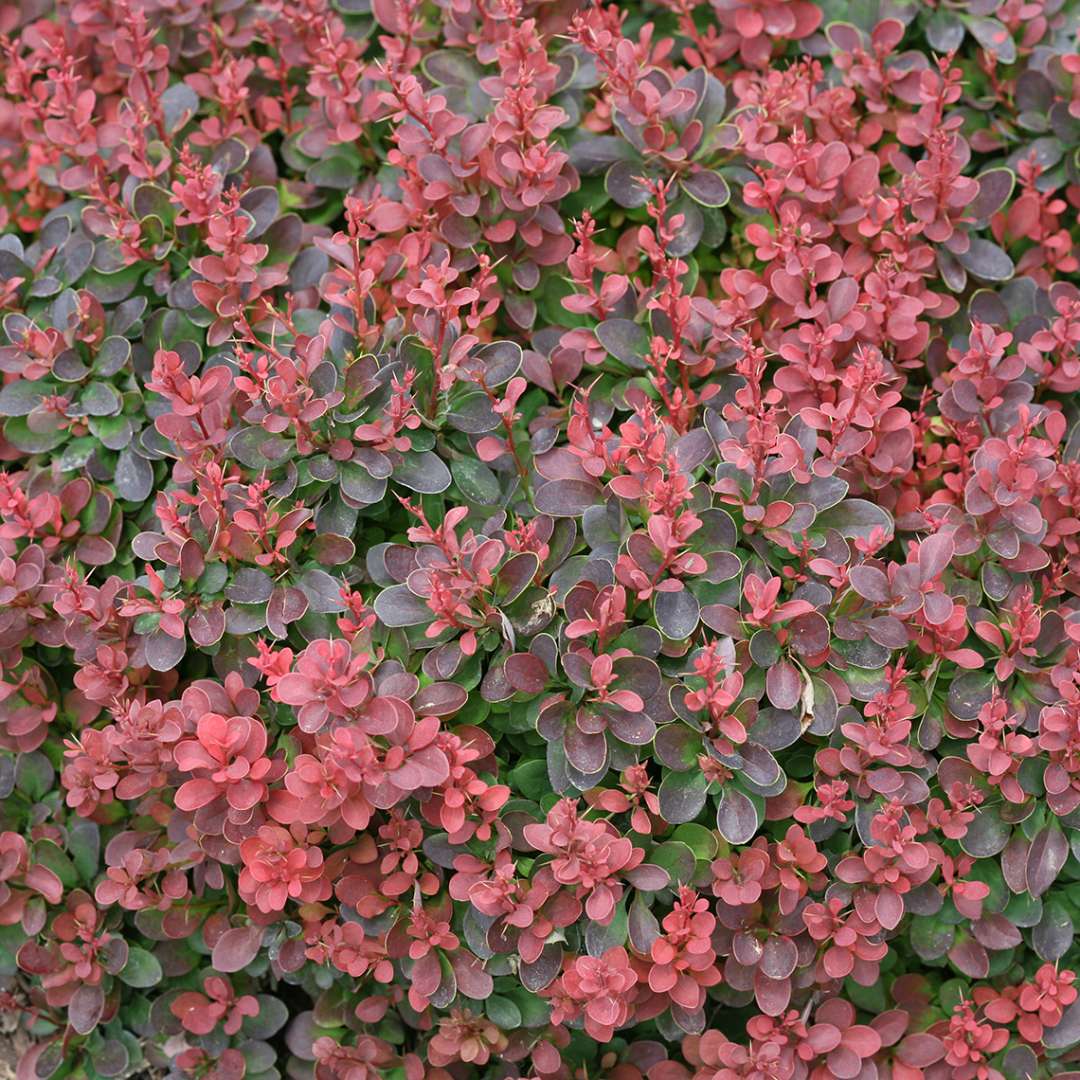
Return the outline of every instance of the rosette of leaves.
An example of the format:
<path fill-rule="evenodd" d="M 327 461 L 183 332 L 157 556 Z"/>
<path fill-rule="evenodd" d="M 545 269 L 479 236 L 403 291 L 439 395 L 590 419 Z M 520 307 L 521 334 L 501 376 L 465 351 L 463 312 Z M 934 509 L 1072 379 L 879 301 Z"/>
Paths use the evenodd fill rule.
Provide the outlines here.
<path fill-rule="evenodd" d="M 656 758 L 665 767 L 658 793 L 662 817 L 675 824 L 696 821 L 712 795 L 716 798 L 716 824 L 723 838 L 732 844 L 748 844 L 764 820 L 765 800 L 782 794 L 789 780 L 774 754 L 796 743 L 804 730 L 801 714 L 759 702 L 761 681 L 749 676 L 738 699 L 730 711 L 746 730 L 746 739 L 732 747 L 732 753 L 722 753 L 708 732 L 707 715 L 686 705 L 687 692 L 701 688 L 703 680 L 692 673 L 670 687 L 670 702 L 676 721 L 661 728 L 653 745 Z M 711 758 L 731 774 L 723 783 L 711 781 L 699 765 L 703 755 Z M 727 654 L 732 664 L 735 656 L 734 644 L 730 642 Z"/>
<path fill-rule="evenodd" d="M 264 631 L 274 638 L 286 638 L 292 624 L 305 641 L 332 636 L 336 628 L 332 616 L 344 610 L 341 588 L 356 578 L 357 570 L 349 565 L 355 554 L 355 545 L 347 537 L 331 532 L 311 532 L 289 548 L 287 564 L 270 570 L 257 565 L 236 565 L 211 554 L 211 537 L 195 521 L 194 536 L 179 543 L 159 532 L 145 531 L 137 535 L 132 546 L 136 556 L 148 563 L 157 563 L 167 593 L 184 597 L 186 637 L 161 631 L 156 614 L 139 615 L 134 629 L 144 637 L 147 663 L 156 670 L 171 670 L 185 655 L 188 637 L 197 648 L 218 648 L 226 636 L 231 639 L 229 652 L 251 655 L 250 638 Z M 299 527 L 312 517 L 310 509 L 298 508 L 283 515 L 282 528 Z M 144 577 L 137 584 L 148 585 Z"/>
<path fill-rule="evenodd" d="M 466 659 L 457 641 L 461 628 L 450 627 L 434 638 L 427 638 L 419 628 L 429 626 L 436 617 L 427 602 L 430 595 L 430 577 L 424 568 L 428 555 L 423 550 L 400 544 L 386 543 L 371 549 L 367 559 L 368 572 L 377 584 L 385 586 L 375 598 L 373 607 L 383 625 L 392 629 L 408 628 L 412 648 L 434 648 L 425 661 L 425 667 L 439 671 L 442 678 L 450 678 Z M 484 611 L 466 624 L 478 632 L 479 651 L 469 658 L 470 667 L 478 671 L 482 666 L 476 657 L 515 643 L 519 627 L 523 636 L 543 628 L 553 612 L 537 601 L 537 591 L 531 588 L 539 566 L 538 556 L 532 551 L 512 553 L 496 542 L 503 551 L 489 567 L 487 560 L 493 549 L 488 547 L 480 557 L 492 577 L 491 585 L 477 601 Z M 498 701 L 503 684 L 500 665 L 488 670 L 482 692 L 488 700 Z M 480 548 L 491 539 L 481 532 L 477 538 Z"/>
<path fill-rule="evenodd" d="M 650 744 L 657 730 L 657 718 L 666 720 L 667 707 L 659 668 L 653 659 L 643 656 L 622 656 L 612 662 L 615 689 L 608 701 L 596 695 L 588 660 L 580 652 L 568 651 L 561 656 L 561 665 L 569 684 L 568 696 L 559 695 L 540 708 L 536 727 L 549 744 L 549 768 L 557 789 L 566 790 L 568 785 L 583 791 L 599 782 L 613 763 L 619 768 L 636 761 L 636 752 L 629 748 Z M 522 679 L 515 665 L 509 678 Z M 560 772 L 564 773 L 566 786 L 559 787 Z"/>
<path fill-rule="evenodd" d="M 579 137 L 569 145 L 570 158 L 584 177 L 603 172 L 605 193 L 615 204 L 629 210 L 641 210 L 649 200 L 649 193 L 637 178 L 664 179 L 677 176 L 679 197 L 672 200 L 670 214 L 683 214 L 683 224 L 667 253 L 679 257 L 689 256 L 700 244 L 713 245 L 721 243 L 727 231 L 721 208 L 727 204 L 732 194 L 722 164 L 735 132 L 723 124 L 727 101 L 724 85 L 703 68 L 695 68 L 676 81 L 660 70 L 652 70 L 647 77 L 661 95 L 681 94 L 683 104 L 668 116 L 661 131 L 632 123 L 626 114 L 616 109 L 613 118 L 618 134 Z"/>
<path fill-rule="evenodd" d="M 383 449 L 364 445 L 356 446 L 348 460 L 334 464 L 327 461 L 327 477 L 335 467 L 337 498 L 345 509 L 353 512 L 382 501 L 390 482 L 404 489 L 426 495 L 440 494 L 450 486 L 450 473 L 442 458 L 434 451 L 437 436 L 431 426 L 422 426 L 408 433 L 409 450 Z M 381 416 L 391 398 L 393 381 L 404 377 L 407 367 L 417 372 L 418 394 L 430 387 L 434 374 L 431 354 L 415 339 L 406 337 L 392 353 L 361 356 L 346 366 L 343 378 L 332 365 L 326 363 L 326 381 L 341 398 L 331 417 L 332 432 L 335 438 L 349 438 L 352 431 L 361 424 L 371 424 Z"/>
<path fill-rule="evenodd" d="M 146 297 L 134 294 L 138 276 L 114 267 L 100 268 L 99 245 L 84 230 L 71 203 L 53 211 L 35 242 L 23 250 L 15 236 L 8 236 L 1 259 L 8 282 L 26 277 L 18 287 L 26 292 L 25 311 L 8 313 L 3 322 L 5 344 L 0 349 L 0 369 L 13 376 L 0 393 L 0 415 L 4 416 L 4 437 L 13 447 L 28 455 L 45 455 L 63 474 L 85 470 L 96 482 L 111 483 L 117 495 L 129 503 L 147 499 L 153 483 L 153 469 L 137 447 L 147 418 L 138 374 Z"/>

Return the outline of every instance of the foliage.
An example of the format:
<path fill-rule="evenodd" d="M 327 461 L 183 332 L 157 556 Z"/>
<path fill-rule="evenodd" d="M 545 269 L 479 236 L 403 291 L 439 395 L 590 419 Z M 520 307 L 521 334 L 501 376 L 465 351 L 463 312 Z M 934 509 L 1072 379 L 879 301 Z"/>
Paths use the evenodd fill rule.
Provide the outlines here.
<path fill-rule="evenodd" d="M 1080 943 L 1080 275 L 1080 7 L 1071 0 L 950 0 L 942 5 L 796 0 L 647 0 L 622 6 L 559 0 L 27 0 L 0 5 L 0 373 L 0 1005 L 32 1034 L 18 1079 L 126 1077 L 149 1068 L 215 1080 L 468 1080 L 471 1076 L 536 1080 L 1038 1080 L 1080 1074 Z"/>

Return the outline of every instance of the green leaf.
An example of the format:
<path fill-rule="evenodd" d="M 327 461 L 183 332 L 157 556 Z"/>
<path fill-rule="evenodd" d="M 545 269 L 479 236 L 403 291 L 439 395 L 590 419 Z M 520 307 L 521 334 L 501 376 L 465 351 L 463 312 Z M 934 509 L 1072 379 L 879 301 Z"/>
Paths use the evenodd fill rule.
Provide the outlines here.
<path fill-rule="evenodd" d="M 451 464 L 451 473 L 455 484 L 469 503 L 484 506 L 493 506 L 498 502 L 500 491 L 499 481 L 493 471 L 481 461 L 471 458 L 461 458 Z"/>
<path fill-rule="evenodd" d="M 16 787 L 31 800 L 35 802 L 43 798 L 52 788 L 55 776 L 55 772 L 48 758 L 38 750 L 33 752 L 19 754 L 16 760 Z"/>
<path fill-rule="evenodd" d="M 683 772 L 668 771 L 662 781 L 658 791 L 658 796 L 661 815 L 669 822 L 675 824 L 689 822 L 696 818 L 705 806 L 709 781 L 701 770 L 693 769 Z"/>
<path fill-rule="evenodd" d="M 686 844 L 694 853 L 697 861 L 710 861 L 716 857 L 718 849 L 718 839 L 715 832 L 699 824 L 689 823 L 679 826 L 673 833 L 672 839 Z"/>
<path fill-rule="evenodd" d="M 697 859 L 694 850 L 684 842 L 677 840 L 671 840 L 659 845 L 648 854 L 647 861 L 666 870 L 675 883 L 686 884 L 692 881 L 696 871 Z"/>
<path fill-rule="evenodd" d="M 516 1003 L 508 997 L 495 994 L 487 999 L 484 1006 L 487 1016 L 498 1026 L 505 1031 L 514 1031 L 522 1026 L 522 1015 Z"/>
<path fill-rule="evenodd" d="M 4 436 L 15 448 L 27 454 L 46 453 L 65 442 L 68 437 L 68 432 L 58 428 L 43 432 L 32 431 L 29 426 L 25 417 L 20 416 L 9 418 L 4 425 Z"/>
<path fill-rule="evenodd" d="M 513 791 L 518 792 L 530 799 L 538 800 L 550 790 L 545 760 L 538 758 L 531 760 L 527 760 L 513 769 L 509 775 L 509 782 Z"/>
<path fill-rule="evenodd" d="M 66 853 L 50 840 L 39 840 L 33 844 L 33 862 L 44 866 L 55 874 L 66 888 L 73 888 L 79 884 L 79 874 L 75 865 Z"/>
<path fill-rule="evenodd" d="M 163 973 L 161 964 L 153 954 L 139 946 L 130 946 L 128 960 L 118 976 L 120 980 L 131 987 L 143 989 L 155 986 L 162 981 Z"/>

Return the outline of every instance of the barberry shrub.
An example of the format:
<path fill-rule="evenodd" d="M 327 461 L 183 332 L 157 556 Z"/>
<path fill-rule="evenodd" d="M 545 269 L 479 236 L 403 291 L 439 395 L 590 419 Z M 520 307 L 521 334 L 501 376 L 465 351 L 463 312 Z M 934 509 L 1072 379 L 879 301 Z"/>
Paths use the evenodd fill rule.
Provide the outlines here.
<path fill-rule="evenodd" d="M 17 1080 L 151 1076 L 219 1080 L 1035 1080 L 1080 1074 L 1080 408 L 1080 4 L 1075 0 L 623 0 L 8 0 L 0 9 L 0 1010 L 19 1027 Z"/>

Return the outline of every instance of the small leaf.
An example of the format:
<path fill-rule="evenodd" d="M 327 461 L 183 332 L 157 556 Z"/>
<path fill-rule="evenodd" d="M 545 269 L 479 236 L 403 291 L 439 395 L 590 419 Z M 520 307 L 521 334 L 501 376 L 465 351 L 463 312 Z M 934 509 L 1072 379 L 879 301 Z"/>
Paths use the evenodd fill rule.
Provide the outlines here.
<path fill-rule="evenodd" d="M 1046 962 L 1055 962 L 1062 958 L 1071 948 L 1074 938 L 1074 925 L 1068 910 L 1055 899 L 1049 899 L 1044 905 L 1041 919 L 1032 931 L 1032 944 L 1037 955 Z"/>
<path fill-rule="evenodd" d="M 85 1035 L 94 1030 L 104 1011 L 105 997 L 102 986 L 82 983 L 75 991 L 68 1005 L 68 1019 L 71 1026 L 78 1034 Z"/>
<path fill-rule="evenodd" d="M 997 167 L 985 171 L 978 176 L 979 192 L 975 198 L 965 209 L 965 215 L 969 215 L 979 222 L 987 222 L 1007 204 L 1012 194 L 1015 183 L 1015 174 L 1008 167 Z"/>
<path fill-rule="evenodd" d="M 874 503 L 861 499 L 847 499 L 817 515 L 814 525 L 818 529 L 832 528 L 848 539 L 868 539 L 875 529 L 881 529 L 886 536 L 893 535 L 893 523 L 888 511 Z"/>
<path fill-rule="evenodd" d="M 700 813 L 706 802 L 708 782 L 703 772 L 697 769 L 679 772 L 673 771 L 666 772 L 658 791 L 661 816 L 669 823 L 676 824 L 693 821 Z"/>
<path fill-rule="evenodd" d="M 649 337 L 644 327 L 630 319 L 616 317 L 606 319 L 597 326 L 595 331 L 596 337 L 609 354 L 632 369 L 643 370 L 645 365 L 643 359 L 649 350 Z"/>
<path fill-rule="evenodd" d="M 964 20 L 972 35 L 985 50 L 995 55 L 998 62 L 1005 65 L 1013 64 L 1017 58 L 1016 44 L 1009 29 L 997 19 L 990 17 L 969 17 Z"/>
<path fill-rule="evenodd" d="M 375 599 L 373 606 L 376 614 L 385 626 L 393 628 L 420 625 L 432 622 L 434 617 L 432 612 L 423 599 L 414 595 L 405 585 L 396 585 L 384 590 Z"/>
<path fill-rule="evenodd" d="M 1066 837 L 1055 821 L 1043 827 L 1032 841 L 1028 855 L 1026 876 L 1028 891 L 1033 897 L 1040 897 L 1056 880 L 1069 856 L 1069 846 Z"/>
<path fill-rule="evenodd" d="M 663 868 L 654 864 L 644 863 L 625 874 L 626 880 L 637 889 L 645 891 L 658 891 L 667 887 L 671 880 L 668 872 Z"/>
<path fill-rule="evenodd" d="M 411 452 L 403 455 L 401 463 L 394 466 L 393 478 L 395 482 L 421 494 L 438 494 L 444 491 L 450 486 L 452 479 L 450 471 L 442 460 L 430 450 L 417 453 Z"/>
<path fill-rule="evenodd" d="M 964 37 L 964 25 L 954 13 L 946 11 L 936 11 L 926 25 L 926 33 L 927 41 L 936 52 L 943 54 L 950 53 L 960 47 Z"/>
<path fill-rule="evenodd" d="M 163 977 L 163 972 L 161 964 L 154 955 L 145 949 L 137 946 L 130 946 L 127 961 L 123 969 L 119 972 L 118 978 L 127 985 L 141 989 L 150 988 L 160 983 Z"/>
<path fill-rule="evenodd" d="M 654 610 L 657 626 L 666 637 L 674 641 L 682 641 L 690 637 L 697 628 L 699 621 L 699 606 L 696 597 L 687 588 L 672 592 L 657 592 L 654 601 Z"/>
<path fill-rule="evenodd" d="M 264 930 L 262 926 L 249 925 L 231 928 L 224 932 L 214 945 L 211 960 L 213 968 L 218 972 L 227 974 L 240 971 L 249 966 L 258 954 L 262 941 Z"/>
<path fill-rule="evenodd" d="M 1069 1048 L 1080 1042 L 1080 999 L 1077 999 L 1065 1009 L 1059 1022 L 1054 1026 L 1043 1030 L 1042 1045 L 1048 1049 L 1055 1050 L 1061 1050 Z"/>
<path fill-rule="evenodd" d="M 579 517 L 591 506 L 600 501 L 601 493 L 599 486 L 584 480 L 569 478 L 548 481 L 535 490 L 534 503 L 537 511 L 555 517 Z"/>
<path fill-rule="evenodd" d="M 114 473 L 114 485 L 120 498 L 130 502 L 143 502 L 148 498 L 153 488 L 154 478 L 153 468 L 148 460 L 128 447 L 119 452 Z"/>
<path fill-rule="evenodd" d="M 154 670 L 161 672 L 173 670 L 183 658 L 186 652 L 186 637 L 177 638 L 158 630 L 150 634 L 145 641 L 145 651 L 147 664 Z"/>
<path fill-rule="evenodd" d="M 977 237 L 972 237 L 967 251 L 957 254 L 956 258 L 970 273 L 984 281 L 1004 282 L 1010 280 L 1014 273 L 1014 264 L 1007 252 L 993 242 Z"/>
<path fill-rule="evenodd" d="M 717 826 L 721 834 L 730 844 L 739 845 L 748 844 L 754 837 L 762 821 L 762 815 L 757 802 L 733 785 L 728 784 L 724 789 L 717 811 Z"/>
<path fill-rule="evenodd" d="M 547 667 L 539 657 L 531 653 L 515 653 L 506 658 L 504 672 L 507 681 L 518 692 L 533 695 L 542 693 L 548 683 L 550 676 Z"/>
<path fill-rule="evenodd" d="M 1005 848 L 1011 834 L 1011 827 L 1003 822 L 994 809 L 981 808 L 976 811 L 965 835 L 959 842 L 964 852 L 976 858 L 987 858 L 998 854 Z"/>
<path fill-rule="evenodd" d="M 730 190 L 727 183 L 720 174 L 709 170 L 701 170 L 681 180 L 681 185 L 686 194 L 703 206 L 716 208 L 725 206 L 730 198 Z"/>
<path fill-rule="evenodd" d="M 789 660 L 781 659 L 766 671 L 766 689 L 770 702 L 778 709 L 791 711 L 798 704 L 802 693 L 803 681 L 797 668 Z"/>
<path fill-rule="evenodd" d="M 636 179 L 643 171 L 640 162 L 616 161 L 607 171 L 604 181 L 605 190 L 614 202 L 625 209 L 633 209 L 645 206 L 649 199 L 648 190 Z"/>

